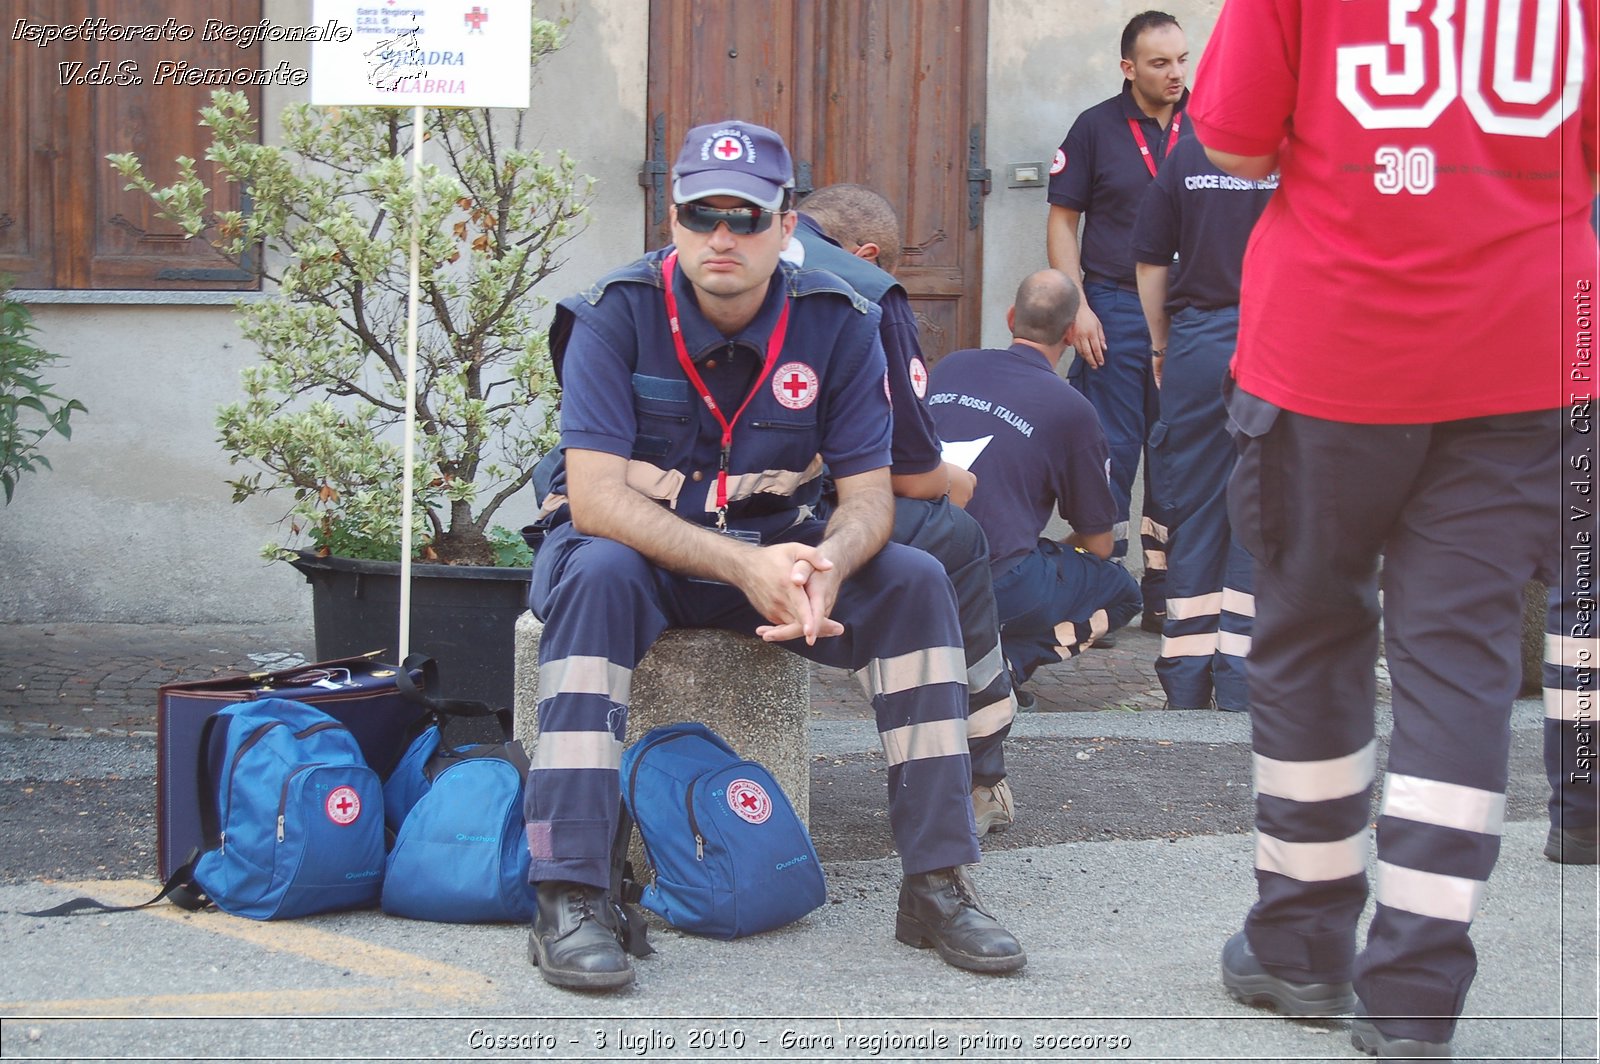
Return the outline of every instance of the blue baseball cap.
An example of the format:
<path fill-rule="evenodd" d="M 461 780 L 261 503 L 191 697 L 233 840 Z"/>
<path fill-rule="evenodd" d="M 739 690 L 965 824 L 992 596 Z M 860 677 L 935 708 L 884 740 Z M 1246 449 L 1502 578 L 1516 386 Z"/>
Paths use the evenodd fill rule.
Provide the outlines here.
<path fill-rule="evenodd" d="M 777 211 L 782 208 L 787 190 L 795 187 L 792 158 L 781 137 L 769 128 L 747 122 L 731 120 L 694 127 L 689 131 L 673 169 L 673 200 L 680 203 L 721 195 L 738 197 L 764 209 Z"/>

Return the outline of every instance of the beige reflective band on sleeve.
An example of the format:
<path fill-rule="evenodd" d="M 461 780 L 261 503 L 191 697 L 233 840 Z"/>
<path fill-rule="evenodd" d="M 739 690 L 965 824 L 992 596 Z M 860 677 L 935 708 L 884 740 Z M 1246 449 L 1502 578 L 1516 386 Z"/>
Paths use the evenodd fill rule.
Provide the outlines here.
<path fill-rule="evenodd" d="M 1168 568 L 1167 555 L 1165 551 L 1149 549 L 1145 549 L 1143 553 L 1147 570 L 1151 569 L 1158 570 L 1164 570 Z"/>
<path fill-rule="evenodd" d="M 1545 714 L 1547 719 L 1574 722 L 1583 721 L 1593 723 L 1595 719 L 1596 701 L 1594 689 L 1578 691 L 1547 687 L 1543 689 Z"/>
<path fill-rule="evenodd" d="M 1141 516 L 1140 531 L 1141 536 L 1150 536 L 1158 542 L 1165 543 L 1169 538 L 1169 531 L 1168 527 L 1157 522 L 1147 516 Z"/>
<path fill-rule="evenodd" d="M 1008 693 L 1006 697 L 970 713 L 967 719 L 966 731 L 969 739 L 981 738 L 995 733 L 1013 722 L 1015 714 L 1015 696 Z"/>
<path fill-rule="evenodd" d="M 632 670 L 613 663 L 606 658 L 598 656 L 571 656 L 542 664 L 539 670 L 539 701 L 542 702 L 558 694 L 595 694 L 607 696 L 611 701 L 625 705 L 630 701 Z"/>
<path fill-rule="evenodd" d="M 571 731 L 540 731 L 531 757 L 532 769 L 537 770 L 563 770 L 588 769 L 619 770 L 623 745 L 609 732 Z"/>
<path fill-rule="evenodd" d="M 1411 821 L 1483 834 L 1500 835 L 1503 829 L 1506 799 L 1504 794 L 1392 772 L 1386 775 L 1381 814 Z"/>
<path fill-rule="evenodd" d="M 1597 648 L 1600 648 L 1600 639 L 1593 637 L 1576 637 L 1565 635 L 1553 635 L 1546 632 L 1544 662 L 1566 668 L 1584 668 L 1593 669 L 1600 665 L 1600 659 L 1597 659 Z"/>
<path fill-rule="evenodd" d="M 1183 598 L 1166 598 L 1166 610 L 1169 617 L 1176 620 L 1183 620 L 1198 617 L 1218 616 L 1222 608 L 1223 592 L 1214 592 L 1203 595 Z"/>
<path fill-rule="evenodd" d="M 1251 617 L 1255 617 L 1255 600 L 1253 594 L 1246 593 L 1229 587 L 1223 587 L 1221 610 L 1239 615 Z"/>
<path fill-rule="evenodd" d="M 1363 831 L 1346 839 L 1320 843 L 1292 843 L 1257 832 L 1255 866 L 1261 870 L 1276 873 L 1303 882 L 1321 882 L 1351 877 L 1364 872 L 1369 845 L 1368 831 Z"/>
<path fill-rule="evenodd" d="M 1161 657 L 1168 658 L 1195 657 L 1210 657 L 1218 650 L 1218 633 L 1213 631 L 1180 636 L 1167 637 L 1163 636 L 1161 644 Z"/>
<path fill-rule="evenodd" d="M 869 695 L 890 695 L 937 683 L 965 683 L 964 651 L 957 647 L 936 647 L 887 658 L 871 659 L 859 673 L 859 678 Z"/>
<path fill-rule="evenodd" d="M 1217 634 L 1217 647 L 1219 652 L 1234 657 L 1243 658 L 1248 656 L 1252 642 L 1252 636 L 1233 632 L 1222 631 Z"/>
<path fill-rule="evenodd" d="M 627 485 L 647 497 L 667 503 L 674 510 L 686 476 L 679 470 L 664 470 L 648 462 L 636 459 L 628 461 L 625 478 Z"/>
<path fill-rule="evenodd" d="M 1317 761 L 1288 761 L 1275 759 L 1258 754 L 1252 754 L 1255 787 L 1258 794 L 1302 802 L 1330 801 L 1358 794 L 1365 790 L 1375 778 L 1376 739 L 1357 751 L 1342 757 Z"/>
<path fill-rule="evenodd" d="M 881 738 L 888 765 L 892 767 L 910 761 L 968 754 L 966 729 L 967 721 L 960 719 L 948 719 L 917 724 L 882 732 Z"/>
<path fill-rule="evenodd" d="M 771 470 L 730 475 L 727 482 L 727 498 L 730 503 L 751 497 L 761 492 L 781 496 L 793 496 L 804 486 L 822 475 L 824 464 L 820 455 L 815 455 L 805 471 Z M 707 493 L 706 512 L 716 512 L 715 493 Z"/>
<path fill-rule="evenodd" d="M 1376 879 L 1375 894 L 1378 903 L 1393 908 L 1436 919 L 1470 923 L 1480 908 L 1486 885 L 1483 881 L 1416 870 L 1379 861 L 1375 870 Z"/>

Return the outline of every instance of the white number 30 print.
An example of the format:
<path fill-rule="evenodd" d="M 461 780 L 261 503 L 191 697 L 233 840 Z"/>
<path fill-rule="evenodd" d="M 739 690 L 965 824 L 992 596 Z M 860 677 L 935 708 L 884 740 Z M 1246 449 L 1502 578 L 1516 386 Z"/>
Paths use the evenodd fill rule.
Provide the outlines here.
<path fill-rule="evenodd" d="M 1580 0 L 1460 0 L 1464 9 L 1458 17 L 1458 0 L 1389 0 L 1388 42 L 1341 46 L 1337 54 L 1337 97 L 1366 129 L 1426 129 L 1455 98 L 1461 97 L 1481 130 L 1487 134 L 1539 138 L 1548 135 L 1576 111 L 1582 94 L 1587 32 Z M 1411 152 L 1386 160 L 1381 149 L 1376 160 L 1381 167 L 1393 166 L 1393 179 L 1410 189 Z M 1398 64 L 1390 60 L 1394 50 L 1398 50 Z M 1457 24 L 1461 35 L 1458 61 Z"/>
<path fill-rule="evenodd" d="M 1374 176 L 1375 185 L 1379 192 L 1390 195 L 1408 192 L 1414 195 L 1426 195 L 1434 189 L 1436 160 L 1433 150 L 1425 145 L 1404 149 L 1392 146 L 1378 148 L 1374 158 L 1378 168 Z"/>

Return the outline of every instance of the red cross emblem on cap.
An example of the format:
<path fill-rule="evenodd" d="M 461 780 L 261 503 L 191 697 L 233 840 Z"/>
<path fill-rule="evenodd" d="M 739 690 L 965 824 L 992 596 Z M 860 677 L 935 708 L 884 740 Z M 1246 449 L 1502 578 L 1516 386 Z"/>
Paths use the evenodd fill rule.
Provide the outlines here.
<path fill-rule="evenodd" d="M 743 145 L 738 139 L 732 136 L 723 136 L 717 139 L 713 147 L 713 154 L 722 161 L 733 161 L 742 157 L 744 153 Z"/>
<path fill-rule="evenodd" d="M 817 375 L 811 367 L 801 362 L 790 362 L 779 367 L 773 376 L 772 387 L 774 395 L 782 406 L 797 410 L 807 408 L 815 401 L 818 384 Z"/>
<path fill-rule="evenodd" d="M 919 400 L 925 398 L 928 381 L 928 373 L 921 359 L 914 357 L 910 363 L 908 371 L 910 381 L 913 391 Z"/>

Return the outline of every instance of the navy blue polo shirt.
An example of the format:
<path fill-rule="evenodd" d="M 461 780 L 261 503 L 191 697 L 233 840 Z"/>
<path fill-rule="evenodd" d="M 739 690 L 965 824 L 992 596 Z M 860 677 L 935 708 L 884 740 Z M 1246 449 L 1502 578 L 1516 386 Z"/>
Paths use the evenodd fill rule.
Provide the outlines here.
<path fill-rule="evenodd" d="M 879 310 L 833 275 L 780 264 L 756 318 L 736 335 L 726 337 L 700 314 L 692 285 L 680 268 L 673 279 L 685 347 L 711 394 L 730 418 L 749 395 L 749 405 L 735 423 L 730 460 L 729 527 L 758 533 L 766 542 L 805 516 L 819 498 L 824 462 L 835 478 L 855 475 L 889 465 L 890 421 L 882 347 L 878 337 Z M 714 525 L 721 428 L 680 366 L 667 324 L 661 266 L 669 247 L 652 253 L 560 305 L 575 318 L 563 357 L 562 447 L 600 451 L 628 458 L 627 484 L 694 523 Z M 791 302 L 787 336 L 772 374 L 756 382 L 785 298 Z M 558 473 L 551 492 L 565 494 L 565 468 Z"/>
<path fill-rule="evenodd" d="M 1136 261 L 1154 265 L 1173 263 L 1166 306 L 1169 315 L 1183 308 L 1214 309 L 1238 305 L 1243 256 L 1250 232 L 1278 184 L 1277 174 L 1258 181 L 1230 176 L 1211 163 L 1199 139 L 1184 137 L 1161 168 L 1159 175 L 1146 191 L 1133 232 L 1132 247 Z"/>
<path fill-rule="evenodd" d="M 1052 165 L 1047 201 L 1085 214 L 1080 259 L 1086 281 L 1136 288 L 1134 263 L 1130 247 L 1130 239 L 1140 202 L 1153 177 L 1129 125 L 1130 118 L 1138 122 L 1153 160 L 1158 167 L 1169 151 L 1171 132 L 1141 110 L 1132 97 L 1131 82 L 1124 81 L 1121 93 L 1084 111 L 1074 122 Z M 1178 140 L 1193 138 L 1189 123 L 1181 118 L 1190 96 L 1187 89 L 1174 107 L 1172 122 L 1178 123 Z"/>
<path fill-rule="evenodd" d="M 966 508 L 988 537 L 992 572 L 999 576 L 1034 548 L 1055 507 L 1079 534 L 1095 534 L 1110 531 L 1118 513 L 1109 485 L 1109 449 L 1096 413 L 1086 398 L 1058 375 L 1039 351 L 1023 343 L 1005 350 L 970 349 L 947 354 L 933 369 L 929 404 L 942 439 L 948 443 L 986 441 L 969 469 L 977 476 L 976 490 Z"/>
<path fill-rule="evenodd" d="M 874 264 L 851 254 L 830 238 L 802 211 L 793 237 L 802 250 L 801 263 L 805 269 L 824 269 L 840 277 L 881 308 L 880 337 L 886 356 L 893 421 L 891 474 L 902 475 L 926 473 L 942 465 L 941 445 L 926 401 L 928 370 L 920 348 L 919 327 L 906 292 L 894 277 Z"/>

